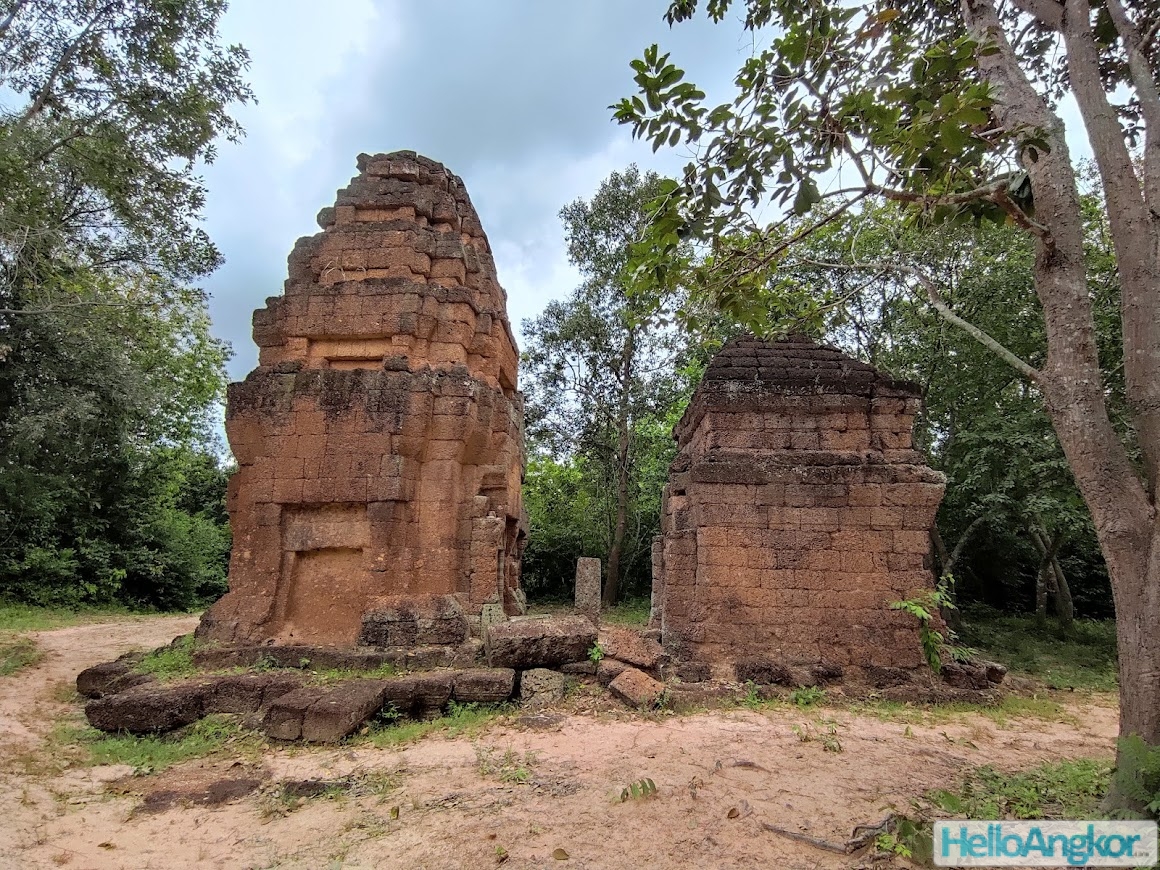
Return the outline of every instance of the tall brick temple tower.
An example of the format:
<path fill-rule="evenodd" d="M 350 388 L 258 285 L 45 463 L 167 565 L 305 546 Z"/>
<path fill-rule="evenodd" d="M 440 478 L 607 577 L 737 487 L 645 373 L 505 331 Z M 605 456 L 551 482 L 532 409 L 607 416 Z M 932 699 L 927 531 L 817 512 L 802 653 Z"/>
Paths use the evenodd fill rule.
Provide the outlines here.
<path fill-rule="evenodd" d="M 359 174 L 318 217 L 322 232 L 299 240 L 291 253 L 284 295 L 271 298 L 254 315 L 254 338 L 260 349 L 259 367 L 228 390 L 226 432 L 239 468 L 229 483 L 228 506 L 234 538 L 227 594 L 205 614 L 198 635 L 208 640 L 344 645 L 399 643 L 380 637 L 383 614 L 391 626 L 405 613 L 418 642 L 457 642 L 465 625 L 489 603 L 512 615 L 523 609 L 519 577 L 523 536 L 520 487 L 524 464 L 522 396 L 516 391 L 518 356 L 488 241 L 462 181 L 438 163 L 409 151 L 358 157 Z"/>
<path fill-rule="evenodd" d="M 662 534 L 653 546 L 653 620 L 660 623 L 664 645 L 683 658 L 706 661 L 718 671 L 754 658 L 780 666 L 830 663 L 845 668 L 915 668 L 924 664 L 916 619 L 890 608 L 889 603 L 932 588 L 928 534 L 944 490 L 944 477 L 927 466 L 911 444 L 913 421 L 921 403 L 917 386 L 892 379 L 834 349 L 799 337 L 773 343 L 747 337 L 731 340 L 712 361 L 674 433 L 679 445 L 662 504 Z"/>

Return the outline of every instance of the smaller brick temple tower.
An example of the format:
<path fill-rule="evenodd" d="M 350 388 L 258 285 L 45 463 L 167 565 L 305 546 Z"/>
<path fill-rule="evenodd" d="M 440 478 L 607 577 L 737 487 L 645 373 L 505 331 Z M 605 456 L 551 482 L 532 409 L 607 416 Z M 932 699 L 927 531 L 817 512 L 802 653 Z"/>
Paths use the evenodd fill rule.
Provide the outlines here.
<path fill-rule="evenodd" d="M 915 618 L 891 609 L 888 604 L 932 587 L 928 533 L 945 489 L 942 475 L 926 466 L 911 444 L 913 421 L 921 402 L 914 384 L 895 381 L 835 349 L 798 337 L 772 343 L 744 336 L 730 341 L 714 358 L 674 433 L 679 448 L 664 495 L 661 534 L 654 545 L 653 624 L 659 621 L 665 646 L 680 658 L 708 662 L 721 676 L 742 661 L 762 660 L 780 665 L 834 664 L 844 667 L 918 667 L 924 662 Z"/>
<path fill-rule="evenodd" d="M 409 151 L 358 157 L 359 174 L 318 217 L 322 232 L 299 240 L 290 255 L 285 292 L 254 313 L 254 338 L 260 349 L 259 367 L 229 388 L 225 431 L 239 467 L 229 484 L 228 507 L 234 537 L 227 594 L 205 613 L 198 636 L 219 642 L 381 646 L 458 643 L 488 604 L 500 615 L 522 611 L 519 571 L 522 546 L 523 402 L 516 385 L 518 355 L 486 235 L 461 180 L 442 165 Z"/>

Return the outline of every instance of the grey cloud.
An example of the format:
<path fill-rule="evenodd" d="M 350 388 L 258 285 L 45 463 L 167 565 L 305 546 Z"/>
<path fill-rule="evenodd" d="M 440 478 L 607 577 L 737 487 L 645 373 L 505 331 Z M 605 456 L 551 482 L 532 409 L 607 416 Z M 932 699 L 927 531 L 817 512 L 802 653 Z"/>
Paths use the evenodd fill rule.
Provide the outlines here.
<path fill-rule="evenodd" d="M 648 167 L 672 171 L 679 162 L 665 151 L 656 157 L 610 120 L 609 104 L 635 90 L 628 62 L 657 41 L 700 85 L 720 88 L 735 72 L 743 46 L 736 26 L 698 20 L 670 30 L 662 19 L 664 0 L 583 0 L 569 3 L 546 0 L 419 2 L 376 0 L 377 18 L 360 23 L 365 51 L 344 48 L 350 59 L 320 83 L 321 110 L 289 127 L 265 122 L 266 114 L 289 110 L 286 93 L 244 112 L 251 135 L 241 146 L 223 146 L 219 164 L 211 168 L 208 230 L 225 252 L 228 263 L 210 280 L 215 330 L 235 345 L 231 374 L 240 378 L 257 362 L 249 334 L 250 311 L 282 288 L 286 255 L 298 235 L 316 231 L 312 217 L 354 173 L 356 153 L 411 148 L 441 161 L 464 178 L 495 247 L 501 279 L 508 285 L 513 322 L 537 312 L 549 298 L 568 291 L 575 276 L 564 260 L 558 209 L 573 198 L 591 194 L 602 177 L 634 160 Z M 297 133 L 312 146 L 307 160 L 279 158 L 280 137 Z M 329 48 L 325 42 L 310 44 L 310 56 L 274 59 L 280 63 L 309 64 Z M 232 38 L 246 44 L 246 28 L 262 28 L 262 16 L 239 20 Z"/>

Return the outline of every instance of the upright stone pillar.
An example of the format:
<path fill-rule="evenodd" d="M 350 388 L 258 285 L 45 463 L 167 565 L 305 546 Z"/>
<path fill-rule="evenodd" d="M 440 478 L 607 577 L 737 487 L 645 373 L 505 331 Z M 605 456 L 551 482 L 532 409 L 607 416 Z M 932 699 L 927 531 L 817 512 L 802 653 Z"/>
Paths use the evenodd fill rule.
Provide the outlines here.
<path fill-rule="evenodd" d="M 578 613 L 585 616 L 594 624 L 599 625 L 601 605 L 601 562 L 599 558 L 581 557 L 577 562 L 575 581 L 575 608 Z"/>

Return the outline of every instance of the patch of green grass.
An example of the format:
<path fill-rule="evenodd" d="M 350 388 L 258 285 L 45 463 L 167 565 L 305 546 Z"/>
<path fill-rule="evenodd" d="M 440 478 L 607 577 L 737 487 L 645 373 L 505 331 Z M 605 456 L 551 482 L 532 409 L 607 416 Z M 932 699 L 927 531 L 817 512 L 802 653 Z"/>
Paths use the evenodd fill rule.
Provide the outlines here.
<path fill-rule="evenodd" d="M 602 610 L 601 620 L 609 624 L 637 627 L 642 627 L 647 625 L 651 611 L 651 599 L 647 597 L 628 599 L 623 601 L 613 607 Z"/>
<path fill-rule="evenodd" d="M 355 740 L 363 740 L 378 748 L 391 748 L 409 744 L 432 734 L 440 733 L 450 737 L 476 734 L 496 719 L 509 713 L 512 709 L 509 704 L 490 705 L 475 703 L 459 704 L 452 701 L 446 714 L 436 719 L 419 721 L 413 720 L 403 720 L 390 708 L 373 723 L 366 735 Z"/>
<path fill-rule="evenodd" d="M 20 636 L 0 637 L 0 676 L 9 676 L 26 667 L 36 663 L 42 658 L 43 654 L 32 639 Z"/>
<path fill-rule="evenodd" d="M 331 669 L 321 670 L 307 670 L 308 675 L 311 681 L 315 683 L 325 685 L 353 679 L 384 679 L 396 676 L 398 672 L 394 666 L 389 664 L 383 664 L 378 667 L 370 670 Z"/>
<path fill-rule="evenodd" d="M 138 672 L 154 675 L 158 680 L 167 681 L 192 676 L 198 672 L 192 657 L 195 645 L 195 637 L 191 634 L 178 638 L 171 644 L 148 653 L 134 668 Z"/>
<path fill-rule="evenodd" d="M 125 618 L 148 615 L 133 611 L 121 606 L 110 606 L 87 608 L 46 607 L 5 601 L 0 601 L 0 631 L 34 631 L 54 629 L 78 624 L 108 621 L 114 618 Z"/>
<path fill-rule="evenodd" d="M 1008 666 L 1012 672 L 1030 676 L 1043 681 L 1049 688 L 1067 690 L 1116 691 L 1118 685 L 1115 625 L 1113 620 L 1076 620 L 1072 637 L 1063 637 L 1055 624 L 1040 626 L 1031 615 L 999 615 L 992 611 L 968 609 L 961 637 L 962 642 L 978 649 L 983 657 L 992 658 Z"/>
<path fill-rule="evenodd" d="M 230 751 L 251 753 L 263 744 L 261 736 L 242 728 L 235 718 L 223 715 L 211 715 L 187 727 L 168 734 L 145 736 L 106 733 L 90 727 L 60 726 L 52 733 L 52 742 L 63 747 L 75 747 L 81 751 L 80 763 L 88 765 L 127 764 L 138 774 L 158 772 L 184 761 Z"/>
<path fill-rule="evenodd" d="M 796 688 L 792 690 L 789 696 L 790 702 L 799 708 L 803 709 L 811 707 L 821 703 L 825 700 L 825 690 L 817 686 L 806 686 Z"/>
<path fill-rule="evenodd" d="M 959 788 L 952 790 L 938 790 L 927 793 L 926 798 L 940 810 L 962 817 L 990 820 L 1004 818 L 1029 819 L 1082 819 L 1099 817 L 1099 804 L 1109 784 L 1112 767 L 1111 759 L 1083 759 L 1039 766 L 1024 772 L 1003 773 L 990 766 L 980 767 L 967 774 Z"/>

